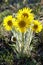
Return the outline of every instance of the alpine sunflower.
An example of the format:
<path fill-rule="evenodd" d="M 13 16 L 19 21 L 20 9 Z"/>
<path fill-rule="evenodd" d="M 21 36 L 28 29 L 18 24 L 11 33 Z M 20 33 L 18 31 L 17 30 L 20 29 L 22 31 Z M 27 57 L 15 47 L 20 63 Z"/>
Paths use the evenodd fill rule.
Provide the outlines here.
<path fill-rule="evenodd" d="M 37 21 L 39 20 L 34 20 L 32 28 L 33 31 L 37 33 L 41 32 L 42 28 L 42 26 L 41 22 Z"/>
<path fill-rule="evenodd" d="M 32 22 L 34 18 L 34 14 L 30 12 L 32 12 L 32 9 L 28 8 L 24 7 L 26 8 L 21 9 L 18 11 L 16 16 L 18 19 L 21 18 L 26 18 L 31 22 Z"/>
<path fill-rule="evenodd" d="M 12 21 L 13 19 L 12 15 L 8 15 L 8 16 L 4 18 L 3 23 L 3 25 L 7 31 L 10 31 L 12 29 L 14 22 Z M 14 17 L 14 19 L 15 19 L 15 18 Z"/>
<path fill-rule="evenodd" d="M 14 24 L 14 25 L 16 29 L 17 30 L 23 33 L 24 32 L 30 27 L 30 25 L 29 21 L 25 18 L 19 18 L 21 19 L 17 19 L 15 23 Z"/>

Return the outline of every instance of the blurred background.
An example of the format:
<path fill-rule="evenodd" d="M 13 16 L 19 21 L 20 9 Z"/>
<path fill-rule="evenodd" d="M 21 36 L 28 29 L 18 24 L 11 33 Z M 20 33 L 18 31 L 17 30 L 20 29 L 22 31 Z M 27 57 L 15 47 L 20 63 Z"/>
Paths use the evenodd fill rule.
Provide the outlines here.
<path fill-rule="evenodd" d="M 43 25 L 43 0 L 0 0 L 0 65 L 43 65 L 43 30 L 41 31 L 41 33 L 35 35 L 38 40 L 38 42 L 37 42 L 38 44 L 34 44 L 34 47 L 35 47 L 34 51 L 32 52 L 32 57 L 28 60 L 28 59 L 24 58 L 23 59 L 20 59 L 19 60 L 16 58 L 16 54 L 14 53 L 13 49 L 9 46 L 9 44 L 12 44 L 12 43 L 15 44 L 11 41 L 12 32 L 7 32 L 7 31 L 3 30 L 2 23 L 3 22 L 3 18 L 8 15 L 11 15 L 12 14 L 15 15 L 15 14 L 20 8 L 23 8 L 23 7 L 29 7 L 33 9 L 33 12 L 35 14 L 35 19 L 39 19 L 42 22 Z M 32 59 L 35 61 L 33 62 Z M 37 63 L 35 63 L 37 61 Z M 28 61 L 30 61 L 28 62 Z M 30 63 L 29 63 L 30 62 Z"/>

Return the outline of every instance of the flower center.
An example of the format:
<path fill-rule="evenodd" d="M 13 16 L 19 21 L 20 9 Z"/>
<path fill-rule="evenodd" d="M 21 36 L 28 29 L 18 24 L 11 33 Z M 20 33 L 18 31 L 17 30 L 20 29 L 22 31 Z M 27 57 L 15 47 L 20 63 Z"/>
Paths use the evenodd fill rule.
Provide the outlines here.
<path fill-rule="evenodd" d="M 26 13 L 23 14 L 25 18 L 25 16 L 28 17 L 28 14 Z"/>
<path fill-rule="evenodd" d="M 38 25 L 34 25 L 34 28 L 37 29 L 38 27 Z"/>
<path fill-rule="evenodd" d="M 12 21 L 10 19 L 7 24 L 10 26 L 12 26 Z"/>
<path fill-rule="evenodd" d="M 26 26 L 26 23 L 24 21 L 20 21 L 19 24 L 20 28 L 22 28 Z"/>

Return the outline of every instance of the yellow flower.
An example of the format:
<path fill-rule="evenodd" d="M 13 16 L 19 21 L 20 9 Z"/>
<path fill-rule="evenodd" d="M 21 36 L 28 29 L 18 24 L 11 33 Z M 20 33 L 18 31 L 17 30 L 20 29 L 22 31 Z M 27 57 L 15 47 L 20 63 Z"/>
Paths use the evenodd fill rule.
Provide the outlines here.
<path fill-rule="evenodd" d="M 26 8 L 21 9 L 17 12 L 17 16 L 15 16 L 19 19 L 20 18 L 25 18 L 23 17 L 27 18 L 30 22 L 32 22 L 34 18 L 34 14 L 30 12 L 33 10 L 29 8 L 24 7 Z"/>
<path fill-rule="evenodd" d="M 42 28 L 42 26 L 41 22 L 37 21 L 39 20 L 34 20 L 32 28 L 33 31 L 37 33 L 41 32 Z"/>
<path fill-rule="evenodd" d="M 12 15 L 8 15 L 10 16 L 5 17 L 3 23 L 3 25 L 7 31 L 10 31 L 12 29 L 14 22 L 12 21 L 13 19 Z M 15 19 L 15 18 L 14 17 L 14 19 Z"/>
<path fill-rule="evenodd" d="M 22 18 L 21 19 L 17 19 L 15 23 L 14 22 L 14 26 L 16 29 L 17 30 L 23 33 L 24 32 L 30 27 L 30 25 L 27 19 L 25 18 L 26 19 Z"/>

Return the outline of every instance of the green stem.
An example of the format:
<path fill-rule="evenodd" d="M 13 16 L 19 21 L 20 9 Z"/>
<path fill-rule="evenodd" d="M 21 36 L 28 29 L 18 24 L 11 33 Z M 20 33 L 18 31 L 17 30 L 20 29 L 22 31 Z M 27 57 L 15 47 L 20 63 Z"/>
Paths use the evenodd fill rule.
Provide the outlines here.
<path fill-rule="evenodd" d="M 22 42 L 21 53 L 21 57 L 23 55 L 24 45 L 24 33 L 22 33 Z"/>
<path fill-rule="evenodd" d="M 24 33 L 22 33 L 22 42 L 24 45 Z"/>

